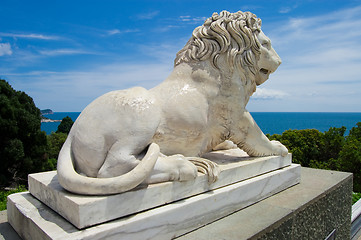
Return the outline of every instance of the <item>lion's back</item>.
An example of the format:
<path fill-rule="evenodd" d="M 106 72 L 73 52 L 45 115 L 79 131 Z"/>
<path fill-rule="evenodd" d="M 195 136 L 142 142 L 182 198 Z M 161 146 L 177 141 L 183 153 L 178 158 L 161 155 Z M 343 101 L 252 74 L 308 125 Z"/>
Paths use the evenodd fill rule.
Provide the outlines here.
<path fill-rule="evenodd" d="M 84 109 L 74 124 L 71 134 L 83 138 L 83 135 L 86 135 L 86 139 L 90 137 L 98 141 L 105 137 L 112 138 L 115 140 L 120 137 L 126 138 L 125 137 L 136 134 L 135 132 L 142 132 L 146 133 L 153 130 L 158 126 L 159 122 L 160 110 L 156 100 L 148 90 L 139 87 L 129 89 L 114 91 L 105 94 L 96 99 Z"/>

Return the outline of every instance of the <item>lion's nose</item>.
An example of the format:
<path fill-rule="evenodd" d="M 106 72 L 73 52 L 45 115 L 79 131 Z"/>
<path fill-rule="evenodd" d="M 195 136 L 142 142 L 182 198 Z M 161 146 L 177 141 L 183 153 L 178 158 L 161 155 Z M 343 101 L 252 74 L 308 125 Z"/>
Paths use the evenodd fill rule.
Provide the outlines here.
<path fill-rule="evenodd" d="M 282 63 L 282 61 L 278 54 L 276 52 L 276 62 L 278 66 Z"/>
<path fill-rule="evenodd" d="M 280 57 L 274 49 L 272 47 L 271 51 L 273 56 L 273 58 L 275 62 L 276 65 L 277 63 L 277 68 L 282 62 L 282 61 Z"/>
<path fill-rule="evenodd" d="M 278 65 L 280 65 L 282 62 L 281 58 L 278 58 L 278 59 L 277 63 L 278 61 Z"/>

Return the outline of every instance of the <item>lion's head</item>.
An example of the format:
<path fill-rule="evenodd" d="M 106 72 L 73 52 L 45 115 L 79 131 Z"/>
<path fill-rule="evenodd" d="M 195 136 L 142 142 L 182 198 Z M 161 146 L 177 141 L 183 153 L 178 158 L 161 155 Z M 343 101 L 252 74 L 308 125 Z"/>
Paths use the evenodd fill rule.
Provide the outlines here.
<path fill-rule="evenodd" d="M 182 63 L 188 63 L 209 60 L 214 67 L 220 70 L 218 61 L 222 53 L 226 55 L 227 65 L 232 72 L 236 69 L 240 70 L 241 77 L 242 81 L 247 82 L 247 85 L 252 85 L 251 89 L 255 92 L 255 86 L 261 84 L 268 79 L 269 74 L 275 71 L 281 62 L 280 58 L 271 46 L 270 40 L 265 36 L 261 30 L 261 20 L 253 14 L 249 12 L 243 12 L 239 11 L 235 13 L 230 13 L 227 11 L 223 11 L 219 14 L 215 13 L 205 21 L 203 25 L 196 28 L 193 32 L 192 36 L 185 46 L 177 54 L 174 64 L 176 66 Z"/>

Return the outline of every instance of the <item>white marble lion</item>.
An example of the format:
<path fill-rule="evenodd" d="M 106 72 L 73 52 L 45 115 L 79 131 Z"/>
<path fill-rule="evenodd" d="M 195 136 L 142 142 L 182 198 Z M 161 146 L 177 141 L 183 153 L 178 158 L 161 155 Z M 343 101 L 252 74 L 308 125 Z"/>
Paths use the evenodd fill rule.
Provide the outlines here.
<path fill-rule="evenodd" d="M 245 107 L 256 87 L 266 81 L 282 62 L 272 46 L 270 40 L 261 30 L 261 20 L 249 12 L 230 13 L 224 10 L 219 14 L 215 13 L 200 26 L 194 30 L 192 36 L 183 49 L 177 53 L 173 71 L 166 80 L 154 88 L 149 90 L 140 87 L 110 92 L 98 98 L 85 108 L 74 124 L 64 145 L 60 151 L 57 168 L 59 182 L 68 191 L 80 194 L 101 195 L 119 193 L 130 190 L 143 183 L 153 183 L 169 181 L 184 181 L 197 178 L 197 167 L 191 162 L 189 157 L 200 157 L 228 139 L 252 156 L 280 155 L 285 156 L 289 151 L 278 141 L 270 141 L 261 131 Z"/>

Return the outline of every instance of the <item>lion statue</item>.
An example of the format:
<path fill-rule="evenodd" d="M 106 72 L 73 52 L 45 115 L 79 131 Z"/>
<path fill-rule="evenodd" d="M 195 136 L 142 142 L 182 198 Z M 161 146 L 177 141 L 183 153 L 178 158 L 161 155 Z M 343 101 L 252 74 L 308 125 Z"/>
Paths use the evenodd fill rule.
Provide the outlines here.
<path fill-rule="evenodd" d="M 261 131 L 245 107 L 257 86 L 265 82 L 281 63 L 281 59 L 272 47 L 270 40 L 261 30 L 261 20 L 249 12 L 230 13 L 223 10 L 220 14 L 215 13 L 200 26 L 195 29 L 189 41 L 177 54 L 174 64 L 174 69 L 167 79 L 159 85 L 149 90 L 139 87 L 123 90 L 113 91 L 99 97 L 84 109 L 74 124 L 59 154 L 57 168 L 58 178 L 61 185 L 70 192 L 89 195 L 102 195 L 120 193 L 130 190 L 141 184 L 148 184 L 169 181 L 186 181 L 196 178 L 197 170 L 208 169 L 213 164 L 200 157 L 226 140 L 231 141 L 251 156 L 287 155 L 288 151 L 281 143 L 269 140 Z"/>

